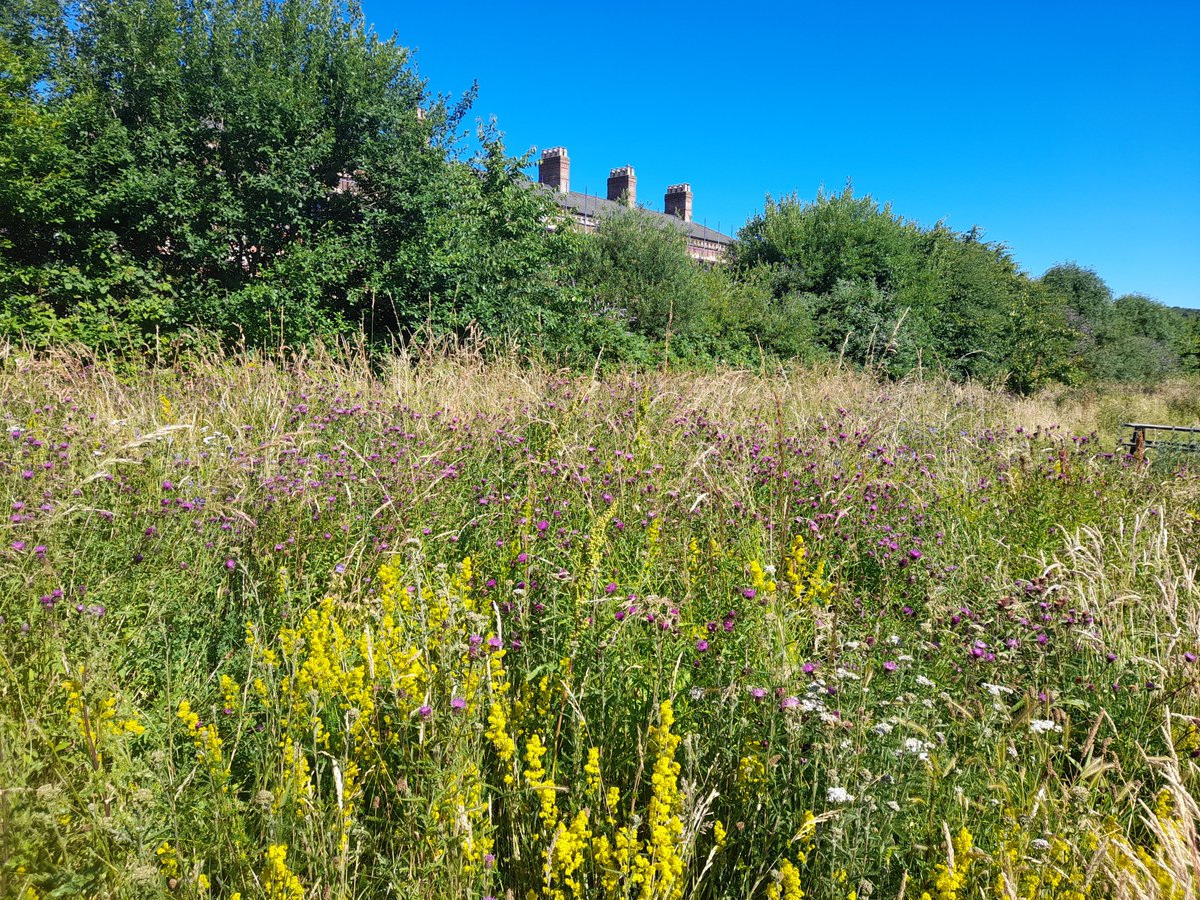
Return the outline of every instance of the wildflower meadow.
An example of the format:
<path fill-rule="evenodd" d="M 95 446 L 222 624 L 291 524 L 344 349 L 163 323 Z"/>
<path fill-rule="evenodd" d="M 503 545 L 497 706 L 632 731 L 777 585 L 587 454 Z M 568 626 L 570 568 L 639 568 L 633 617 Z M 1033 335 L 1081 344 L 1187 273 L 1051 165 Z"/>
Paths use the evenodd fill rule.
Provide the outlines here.
<path fill-rule="evenodd" d="M 1200 458 L 1134 459 L 1117 446 L 1127 417 L 1197 424 L 1198 383 L 1021 397 L 915 374 L 895 383 L 830 368 L 706 374 L 662 371 L 580 374 L 464 354 L 400 360 L 382 370 L 353 355 L 197 357 L 131 374 L 66 351 L 0 350 L 0 804 L 0 894 L 7 897 L 352 898 L 911 900 L 1190 899 L 1200 894 Z"/>

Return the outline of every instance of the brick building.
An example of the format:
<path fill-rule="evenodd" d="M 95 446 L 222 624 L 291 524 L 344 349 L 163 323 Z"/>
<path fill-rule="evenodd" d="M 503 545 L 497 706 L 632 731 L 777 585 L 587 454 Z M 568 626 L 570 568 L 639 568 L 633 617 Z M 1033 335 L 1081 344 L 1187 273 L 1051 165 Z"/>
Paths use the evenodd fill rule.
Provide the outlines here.
<path fill-rule="evenodd" d="M 637 197 L 636 173 L 632 165 L 615 168 L 608 174 L 606 198 L 570 190 L 570 160 L 565 147 L 554 147 L 543 150 L 540 156 L 538 181 L 553 197 L 564 211 L 571 214 L 583 231 L 593 231 L 604 217 L 625 207 L 635 208 Z M 714 263 L 723 261 L 733 239 L 692 219 L 693 195 L 689 183 L 670 185 L 665 193 L 663 212 L 644 210 L 649 214 L 659 217 L 664 224 L 682 228 L 686 235 L 688 254 L 698 261 Z"/>

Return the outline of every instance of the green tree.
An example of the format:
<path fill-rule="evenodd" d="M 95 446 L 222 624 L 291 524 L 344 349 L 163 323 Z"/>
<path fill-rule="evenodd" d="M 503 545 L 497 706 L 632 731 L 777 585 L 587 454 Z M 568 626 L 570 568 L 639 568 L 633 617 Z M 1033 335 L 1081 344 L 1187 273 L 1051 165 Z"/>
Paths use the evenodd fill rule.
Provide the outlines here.
<path fill-rule="evenodd" d="M 595 233 L 582 236 L 570 268 L 571 276 L 598 331 L 610 343 L 623 331 L 630 336 L 619 338 L 626 351 L 647 360 L 657 352 L 660 357 L 670 331 L 677 351 L 694 343 L 702 324 L 707 290 L 699 268 L 687 254 L 686 236 L 680 227 L 637 209 L 620 210 L 602 219 Z"/>
<path fill-rule="evenodd" d="M 1065 299 L 1071 312 L 1082 321 L 1098 327 L 1104 324 L 1110 314 L 1113 298 L 1111 290 L 1095 271 L 1073 262 L 1067 262 L 1053 266 L 1043 274 L 1041 281 L 1044 286 Z"/>
<path fill-rule="evenodd" d="M 1180 370 L 1189 373 L 1200 373 L 1200 310 L 1193 309 L 1173 308 L 1178 321 L 1178 332 L 1176 340 L 1176 349 L 1180 362 Z"/>
<path fill-rule="evenodd" d="M 765 213 L 752 218 L 739 234 L 734 256 L 740 269 L 768 268 L 777 298 L 802 291 L 814 318 L 814 337 L 828 352 L 897 376 L 922 365 L 943 369 L 956 378 L 1007 379 L 1019 390 L 1068 370 L 1062 360 L 1045 358 L 1050 348 L 1061 354 L 1061 341 L 1052 341 L 1040 355 L 1034 376 L 1026 368 L 1027 357 L 1019 330 L 1012 329 L 1012 318 L 1038 313 L 1039 321 L 1030 325 L 1034 332 L 1059 334 L 1065 327 L 1060 306 L 1030 300 L 1029 283 L 1003 245 L 985 241 L 977 227 L 962 235 L 939 223 L 928 230 L 904 220 L 868 197 L 855 197 L 849 185 L 839 196 L 820 193 L 814 203 L 802 204 L 794 195 L 777 202 L 768 197 Z"/>
<path fill-rule="evenodd" d="M 1126 381 L 1153 381 L 1179 369 L 1177 350 L 1180 327 L 1178 319 L 1167 307 L 1143 295 L 1129 294 L 1117 298 L 1101 334 L 1094 368 L 1098 377 Z"/>
<path fill-rule="evenodd" d="M 1073 383 L 1080 377 L 1075 354 L 1079 333 L 1069 325 L 1065 303 L 1060 296 L 1038 282 L 1029 282 L 1023 286 L 1010 305 L 998 339 L 1004 352 L 1001 361 L 1007 374 L 1006 381 L 1010 388 L 1021 393 L 1029 393 L 1052 382 Z"/>
<path fill-rule="evenodd" d="M 75 159 L 64 134 L 63 119 L 71 98 L 58 95 L 51 74 L 62 61 L 66 42 L 62 8 L 51 0 L 27 0 L 0 5 L 0 330 L 11 331 L 30 322 L 46 335 L 56 331 L 53 311 L 43 300 L 47 286 L 42 262 L 54 256 L 67 220 L 66 211 L 78 197 L 73 176 Z"/>
<path fill-rule="evenodd" d="M 1113 296 L 1111 290 L 1095 271 L 1070 261 L 1052 267 L 1043 274 L 1039 282 L 1044 289 L 1060 299 L 1063 304 L 1068 324 L 1078 334 L 1073 352 L 1076 367 L 1088 377 L 1098 377 L 1106 352 L 1103 345 L 1113 310 Z"/>
<path fill-rule="evenodd" d="M 475 317 L 487 327 L 522 331 L 559 303 L 543 222 L 547 202 L 529 190 L 495 134 L 486 135 L 479 158 L 460 163 L 459 128 L 474 91 L 455 103 L 430 95 L 398 41 L 373 34 L 356 3 L 320 0 L 126 0 L 65 9 L 45 0 L 24 0 L 25 5 L 1 20 L 0 60 L 33 60 L 23 68 L 7 62 L 0 165 L 18 177 L 8 180 L 13 218 L 0 224 L 9 244 L 1 249 L 9 330 L 30 318 L 10 313 L 37 304 L 56 327 L 101 344 L 106 330 L 144 339 L 156 330 L 199 324 L 258 342 L 299 341 L 367 326 L 377 337 L 423 325 L 452 329 Z"/>

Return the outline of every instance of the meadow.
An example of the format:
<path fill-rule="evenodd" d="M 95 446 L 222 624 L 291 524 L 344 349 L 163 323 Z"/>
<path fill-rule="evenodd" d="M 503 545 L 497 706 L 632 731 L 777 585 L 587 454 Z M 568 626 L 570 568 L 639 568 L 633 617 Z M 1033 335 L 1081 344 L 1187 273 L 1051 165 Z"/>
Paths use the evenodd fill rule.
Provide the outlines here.
<path fill-rule="evenodd" d="M 0 499 L 7 519 L 0 549 L 0 895 L 12 897 L 361 898 L 767 898 L 771 900 L 1189 898 L 1200 893 L 1200 580 L 1200 464 L 1184 457 L 1140 463 L 1114 448 L 1125 419 L 1197 424 L 1200 384 L 1178 380 L 1150 389 L 1058 389 L 1029 398 L 913 375 L 893 383 L 831 368 L 765 372 L 576 374 L 462 353 L 400 359 L 381 372 L 350 353 L 196 358 L 132 374 L 65 351 L 37 354 L 0 349 Z"/>

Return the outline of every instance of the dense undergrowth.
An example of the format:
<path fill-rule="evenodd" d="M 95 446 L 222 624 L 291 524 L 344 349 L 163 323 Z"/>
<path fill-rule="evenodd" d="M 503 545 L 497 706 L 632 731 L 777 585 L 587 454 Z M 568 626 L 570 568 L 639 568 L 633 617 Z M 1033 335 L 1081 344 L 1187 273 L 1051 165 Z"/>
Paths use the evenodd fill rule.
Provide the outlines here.
<path fill-rule="evenodd" d="M 0 560 L 0 891 L 4 896 L 355 897 L 1069 898 L 1194 896 L 1200 877 L 1196 832 L 1200 710 L 1200 479 L 1193 459 L 1134 461 L 1113 449 L 1122 415 L 1196 420 L 1194 382 L 1131 394 L 1022 398 L 939 381 L 882 384 L 839 371 L 581 376 L 460 358 L 398 364 L 382 377 L 346 359 L 207 359 L 127 377 L 64 354 L 34 359 L 8 349 L 0 373 L 0 498 L 7 516 Z"/>

